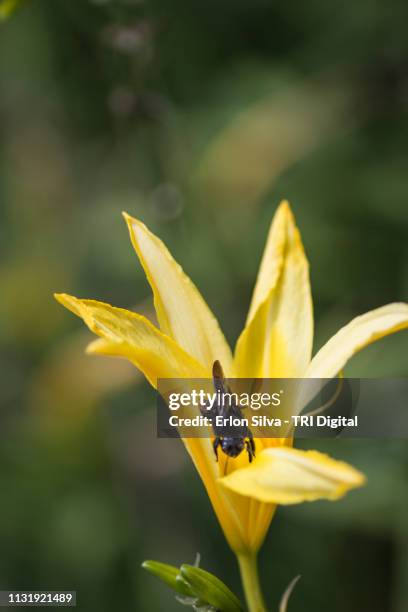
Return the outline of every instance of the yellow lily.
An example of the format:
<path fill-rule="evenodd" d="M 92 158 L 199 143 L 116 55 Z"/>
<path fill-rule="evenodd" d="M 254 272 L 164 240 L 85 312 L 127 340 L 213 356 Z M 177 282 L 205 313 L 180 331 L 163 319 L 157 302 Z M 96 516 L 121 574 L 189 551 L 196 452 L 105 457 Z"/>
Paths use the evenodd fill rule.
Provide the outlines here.
<path fill-rule="evenodd" d="M 272 222 L 245 326 L 238 340 L 234 357 L 214 316 L 197 289 L 173 258 L 163 243 L 138 220 L 124 214 L 132 242 L 152 289 L 159 329 L 141 315 L 96 301 L 79 299 L 65 294 L 57 294 L 56 299 L 81 318 L 99 338 L 88 346 L 88 353 L 120 356 L 129 359 L 156 388 L 158 378 L 210 378 L 214 360 L 220 360 L 227 377 L 244 378 L 331 378 L 337 375 L 351 357 L 369 343 L 408 326 L 408 304 L 396 303 L 382 307 L 356 318 L 338 332 L 312 359 L 313 319 L 308 264 L 298 230 L 288 203 L 284 201 L 280 205 Z M 216 464 L 210 439 L 188 438 L 183 441 L 200 475 L 228 542 L 238 557 L 250 610 L 264 610 L 254 560 L 268 529 L 277 504 L 292 504 L 324 498 L 334 500 L 364 483 L 364 476 L 354 468 L 316 451 L 302 451 L 291 448 L 291 440 L 256 439 L 256 459 L 250 465 L 245 452 L 225 465 L 225 456 Z"/>

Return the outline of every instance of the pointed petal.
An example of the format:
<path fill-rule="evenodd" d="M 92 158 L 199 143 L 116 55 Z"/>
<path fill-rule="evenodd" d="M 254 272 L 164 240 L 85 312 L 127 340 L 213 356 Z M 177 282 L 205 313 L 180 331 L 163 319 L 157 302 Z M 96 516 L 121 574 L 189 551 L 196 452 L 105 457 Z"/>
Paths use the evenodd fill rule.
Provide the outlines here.
<path fill-rule="evenodd" d="M 283 266 L 288 224 L 293 223 L 293 219 L 288 201 L 282 201 L 279 206 L 273 218 L 269 231 L 252 297 L 246 324 L 248 325 L 252 320 L 261 304 L 267 299 L 272 289 L 276 286 Z"/>
<path fill-rule="evenodd" d="M 230 350 L 217 321 L 197 289 L 173 258 L 161 240 L 149 231 L 144 224 L 124 213 L 129 230 L 132 243 L 136 251 L 153 291 L 156 311 L 161 330 L 176 341 L 182 348 L 210 370 L 215 360 L 219 360 L 226 371 L 230 372 L 232 359 Z"/>
<path fill-rule="evenodd" d="M 351 357 L 360 350 L 369 344 L 390 334 L 408 327 L 408 304 L 402 303 L 392 303 L 357 317 L 337 332 L 318 352 L 313 359 L 305 375 L 312 378 L 331 378 L 337 375 Z"/>
<path fill-rule="evenodd" d="M 56 294 L 55 298 L 64 306 L 83 319 L 88 328 L 103 339 L 87 348 L 89 352 L 100 353 L 125 357 L 141 370 L 152 385 L 156 386 L 158 378 L 165 378 L 206 377 L 206 371 L 201 365 L 181 349 L 173 340 L 162 333 L 144 317 L 135 313 L 93 300 L 82 300 L 66 294 Z"/>
<path fill-rule="evenodd" d="M 242 495 L 248 496 L 263 502 L 282 504 L 291 504 L 322 499 L 334 500 L 340 498 L 349 490 L 363 485 L 365 481 L 364 475 L 346 463 L 335 460 L 324 454 L 317 451 L 306 451 L 285 447 L 276 447 L 263 450 L 255 460 L 248 467 L 237 470 L 219 480 L 223 485 Z"/>
<path fill-rule="evenodd" d="M 313 336 L 313 317 L 308 265 L 299 233 L 288 203 L 282 202 L 272 222 L 253 297 L 246 326 L 237 343 L 234 365 L 237 377 L 301 377 L 310 361 Z"/>

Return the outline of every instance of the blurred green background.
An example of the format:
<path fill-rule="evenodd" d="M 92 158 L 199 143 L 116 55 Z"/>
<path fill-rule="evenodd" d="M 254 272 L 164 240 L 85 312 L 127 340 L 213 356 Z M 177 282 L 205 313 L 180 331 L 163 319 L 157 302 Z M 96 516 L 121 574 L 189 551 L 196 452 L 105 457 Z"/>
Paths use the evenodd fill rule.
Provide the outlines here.
<path fill-rule="evenodd" d="M 120 213 L 123 209 L 145 221 L 165 242 L 197 284 L 219 318 L 232 344 L 243 324 L 270 219 L 281 197 L 291 200 L 310 260 L 316 319 L 316 348 L 352 316 L 388 302 L 408 299 L 408 74 L 407 5 L 405 1 L 324 2 L 153 0 L 35 0 L 25 2 L 0 27 L 0 327 L 1 343 L 0 482 L 0 589 L 76 589 L 80 611 L 180 611 L 171 593 L 139 568 L 146 557 L 176 564 L 192 561 L 199 550 L 203 567 L 218 575 L 240 594 L 238 572 L 195 471 L 179 441 L 155 439 L 154 393 L 131 366 L 119 360 L 85 357 L 82 352 L 90 336 L 81 323 L 53 301 L 52 292 L 64 291 L 151 313 L 150 291 L 132 249 Z M 368 485 L 335 504 L 324 502 L 279 509 L 261 556 L 262 578 L 270 610 L 276 610 L 280 595 L 295 574 L 303 574 L 290 602 L 290 611 L 405 612 L 408 608 L 407 441 L 323 441 L 313 445 L 354 464 L 368 474 Z M 349 376 L 408 376 L 408 334 L 401 333 L 365 350 L 347 367 Z"/>

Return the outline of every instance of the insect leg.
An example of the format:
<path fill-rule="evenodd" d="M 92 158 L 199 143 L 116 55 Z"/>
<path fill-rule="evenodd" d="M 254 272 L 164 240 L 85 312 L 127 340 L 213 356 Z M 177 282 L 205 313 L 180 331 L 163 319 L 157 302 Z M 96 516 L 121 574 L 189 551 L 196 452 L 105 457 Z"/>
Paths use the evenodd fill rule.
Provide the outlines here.
<path fill-rule="evenodd" d="M 251 463 L 253 458 L 253 456 L 251 446 L 249 440 L 246 440 L 245 443 L 245 445 L 248 456 L 249 463 Z"/>
<path fill-rule="evenodd" d="M 224 466 L 224 474 L 222 475 L 226 476 L 228 467 L 229 457 L 227 454 Z"/>
<path fill-rule="evenodd" d="M 221 440 L 219 436 L 216 436 L 213 443 L 213 448 L 216 458 L 217 463 L 218 461 L 218 448 L 221 443 Z"/>
<path fill-rule="evenodd" d="M 255 456 L 255 443 L 251 433 L 249 430 L 248 434 L 248 438 L 245 442 L 245 444 L 248 455 L 249 462 L 251 463 L 253 459 Z"/>
<path fill-rule="evenodd" d="M 255 442 L 253 438 L 253 435 L 250 429 L 248 427 L 248 436 L 249 442 L 253 457 L 255 457 Z"/>

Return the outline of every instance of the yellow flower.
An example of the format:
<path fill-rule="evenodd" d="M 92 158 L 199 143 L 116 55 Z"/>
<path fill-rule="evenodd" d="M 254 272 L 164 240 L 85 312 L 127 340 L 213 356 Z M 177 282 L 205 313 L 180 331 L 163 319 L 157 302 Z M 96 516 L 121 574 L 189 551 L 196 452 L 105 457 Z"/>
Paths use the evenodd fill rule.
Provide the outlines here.
<path fill-rule="evenodd" d="M 0 1 L 0 22 L 7 19 L 20 3 L 21 0 L 4 0 Z"/>
<path fill-rule="evenodd" d="M 386 335 L 408 326 L 408 305 L 396 303 L 375 310 L 356 318 L 338 332 L 312 359 L 313 319 L 308 267 L 300 236 L 288 203 L 282 202 L 272 222 L 245 327 L 238 340 L 234 357 L 214 316 L 197 289 L 172 257 L 162 242 L 139 221 L 125 214 L 132 242 L 153 291 L 159 329 L 141 315 L 96 301 L 79 299 L 65 294 L 56 295 L 57 300 L 84 320 L 89 329 L 100 337 L 89 345 L 88 353 L 120 356 L 129 359 L 155 387 L 159 378 L 210 378 L 214 360 L 219 360 L 227 376 L 239 378 L 307 377 L 331 378 L 337 375 L 351 356 L 368 344 Z M 216 463 L 210 439 L 187 438 L 183 441 L 201 477 L 228 542 L 240 558 L 247 589 L 256 588 L 244 567 L 247 559 L 256 553 L 263 541 L 277 504 L 291 504 L 325 498 L 332 500 L 363 484 L 364 476 L 352 467 L 316 451 L 302 451 L 291 448 L 291 440 L 261 439 L 256 440 L 256 457 L 250 465 L 246 453 L 225 463 L 225 456 L 220 452 L 220 462 Z"/>

